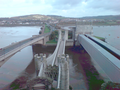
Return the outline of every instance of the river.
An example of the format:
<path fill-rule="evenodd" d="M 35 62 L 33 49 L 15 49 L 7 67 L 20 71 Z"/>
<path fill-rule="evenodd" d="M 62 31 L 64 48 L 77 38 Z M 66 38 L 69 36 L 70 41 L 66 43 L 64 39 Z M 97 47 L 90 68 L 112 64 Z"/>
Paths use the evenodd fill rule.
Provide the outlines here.
<path fill-rule="evenodd" d="M 38 35 L 41 27 L 42 26 L 38 27 L 34 26 L 30 27 L 31 26 L 27 27 L 28 26 L 24 27 L 26 26 L 22 27 L 23 26 L 19 27 L 0 27 L 0 48 L 2 48 L 11 44 L 12 43 L 13 43 L 23 40 L 27 38 L 32 37 L 32 35 Z"/>
<path fill-rule="evenodd" d="M 16 78 L 22 73 L 23 77 L 24 76 L 26 72 L 31 75 L 34 74 L 34 67 L 33 62 L 34 62 L 32 57 L 28 57 L 33 55 L 33 53 L 44 53 L 48 55 L 52 53 L 54 50 L 54 48 L 48 48 L 50 49 L 42 48 L 38 49 L 32 53 L 32 47 L 30 46 L 28 47 L 27 47 L 20 52 L 16 54 L 12 57 L 11 57 L 9 61 L 6 62 L 0 69 L 0 82 L 4 82 L 0 85 L 0 87 L 4 87 L 2 85 L 6 84 L 6 85 L 13 81 Z M 88 87 L 88 83 L 90 82 L 86 80 L 90 78 L 87 78 L 90 73 L 86 72 L 93 68 L 90 56 L 86 53 L 84 53 L 84 54 L 78 51 L 78 52 L 74 49 L 70 47 L 71 48 L 66 48 L 66 53 L 70 55 L 70 83 L 73 88 L 75 88 L 72 90 L 77 90 L 81 88 L 82 89 L 86 90 Z M 0 48 L 2 48 L 12 43 L 17 42 L 24 39 L 31 37 L 33 35 L 38 35 L 40 28 L 41 27 L 0 27 Z M 93 35 L 102 37 L 106 38 L 107 43 L 108 43 L 116 48 L 120 50 L 120 30 L 120 26 L 104 26 L 97 27 L 99 26 L 94 26 L 93 29 Z M 30 74 L 31 69 L 29 68 L 33 68 L 33 72 L 31 73 Z M 27 56 L 22 58 L 19 58 L 23 56 Z M 94 73 L 97 73 L 95 72 L 97 71 L 93 70 Z M 21 63 L 25 61 L 25 63 Z M 78 50 L 78 49 L 79 48 L 75 49 Z M 32 62 L 31 64 L 29 63 Z M 19 53 L 19 57 L 18 55 Z M 29 51 L 31 52 L 28 52 Z M 29 67 L 26 67 L 27 66 Z"/>
<path fill-rule="evenodd" d="M 93 29 L 93 35 L 94 35 L 106 38 L 107 43 L 108 43 L 114 47 L 120 50 L 120 26 L 101 26 L 97 27 L 99 26 L 94 26 Z"/>

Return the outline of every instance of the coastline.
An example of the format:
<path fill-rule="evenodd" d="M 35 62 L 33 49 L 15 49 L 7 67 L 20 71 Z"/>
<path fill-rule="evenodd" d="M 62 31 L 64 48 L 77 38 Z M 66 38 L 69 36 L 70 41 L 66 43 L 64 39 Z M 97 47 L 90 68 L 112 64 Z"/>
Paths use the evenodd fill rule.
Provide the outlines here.
<path fill-rule="evenodd" d="M 22 25 L 20 25 L 16 24 L 18 25 L 0 25 L 0 27 L 15 27 L 22 26 L 20 27 L 25 26 L 43 26 L 45 24 L 36 24 L 32 25 L 34 24 Z"/>

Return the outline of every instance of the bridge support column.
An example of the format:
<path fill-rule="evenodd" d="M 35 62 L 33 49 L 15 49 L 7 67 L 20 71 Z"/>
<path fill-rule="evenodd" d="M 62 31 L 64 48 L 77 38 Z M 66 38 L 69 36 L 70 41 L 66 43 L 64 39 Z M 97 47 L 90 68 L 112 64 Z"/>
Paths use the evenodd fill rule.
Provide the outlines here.
<path fill-rule="evenodd" d="M 43 40 L 43 45 L 46 45 L 46 42 L 49 41 L 49 36 L 46 36 Z"/>
<path fill-rule="evenodd" d="M 47 65 L 46 56 L 45 54 L 43 57 L 44 69 L 46 69 Z"/>
<path fill-rule="evenodd" d="M 46 38 L 44 38 L 43 41 L 43 45 L 46 45 Z"/>
<path fill-rule="evenodd" d="M 68 40 L 68 31 L 66 29 L 65 33 L 65 37 L 66 35 L 65 39 Z"/>
<path fill-rule="evenodd" d="M 38 54 L 34 55 L 35 66 L 36 76 L 38 75 L 39 68 L 38 61 L 40 58 L 39 59 Z"/>
<path fill-rule="evenodd" d="M 73 39 L 74 43 L 73 46 L 75 46 L 75 45 L 76 39 L 75 41 L 76 37 L 76 28 L 73 28 Z"/>

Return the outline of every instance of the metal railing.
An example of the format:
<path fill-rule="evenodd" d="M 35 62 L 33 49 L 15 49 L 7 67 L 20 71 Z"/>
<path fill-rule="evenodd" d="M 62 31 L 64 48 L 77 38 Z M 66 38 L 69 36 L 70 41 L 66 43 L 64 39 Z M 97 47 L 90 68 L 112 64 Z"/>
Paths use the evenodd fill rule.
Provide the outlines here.
<path fill-rule="evenodd" d="M 52 67 L 54 64 L 55 63 L 56 55 L 57 55 L 58 50 L 60 43 L 61 40 L 60 39 L 61 39 L 61 31 L 59 31 L 59 38 L 58 38 L 58 42 L 55 50 L 53 54 L 47 58 L 47 61 L 48 61 L 48 65 L 49 63 L 52 62 Z M 52 61 L 51 61 L 52 60 Z"/>

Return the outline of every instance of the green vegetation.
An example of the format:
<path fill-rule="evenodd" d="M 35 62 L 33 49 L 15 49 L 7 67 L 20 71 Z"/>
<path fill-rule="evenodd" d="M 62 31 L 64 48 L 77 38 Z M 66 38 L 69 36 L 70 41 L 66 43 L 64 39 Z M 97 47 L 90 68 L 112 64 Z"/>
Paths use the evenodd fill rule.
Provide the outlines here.
<path fill-rule="evenodd" d="M 46 25 L 45 26 L 44 33 L 49 33 L 50 32 L 50 28 Z"/>
<path fill-rule="evenodd" d="M 56 31 L 52 32 L 52 34 L 50 36 L 50 40 L 47 42 L 45 43 L 55 43 L 53 44 L 57 43 L 58 33 L 58 31 Z"/>
<path fill-rule="evenodd" d="M 14 90 L 19 89 L 20 85 L 17 83 L 13 83 L 10 85 L 10 89 L 11 88 Z"/>
<path fill-rule="evenodd" d="M 91 24 L 94 25 L 100 25 L 104 26 L 109 25 L 120 25 L 119 22 L 115 21 L 107 21 L 99 22 L 95 21 Z"/>
<path fill-rule="evenodd" d="M 106 83 L 104 83 L 101 85 L 101 89 L 99 90 L 120 90 L 120 83 L 114 83 L 110 81 Z"/>
<path fill-rule="evenodd" d="M 56 38 L 58 38 L 58 31 L 53 31 L 50 36 L 50 40 L 52 40 Z"/>
<path fill-rule="evenodd" d="M 103 41 L 105 41 L 105 38 L 96 36 L 94 36 L 94 37 Z"/>
<path fill-rule="evenodd" d="M 95 36 L 93 37 L 100 39 L 104 39 L 106 38 Z"/>
<path fill-rule="evenodd" d="M 68 39 L 72 39 L 72 31 L 68 31 Z"/>
<path fill-rule="evenodd" d="M 106 22 L 106 24 L 112 25 L 116 25 L 118 23 L 116 22 L 112 22 L 114 21 L 110 22 Z"/>
<path fill-rule="evenodd" d="M 99 90 L 101 88 L 101 84 L 105 82 L 101 79 L 96 78 L 100 75 L 96 72 L 92 72 L 87 70 L 86 73 L 87 78 L 88 76 L 87 80 L 88 79 L 89 90 Z"/>

